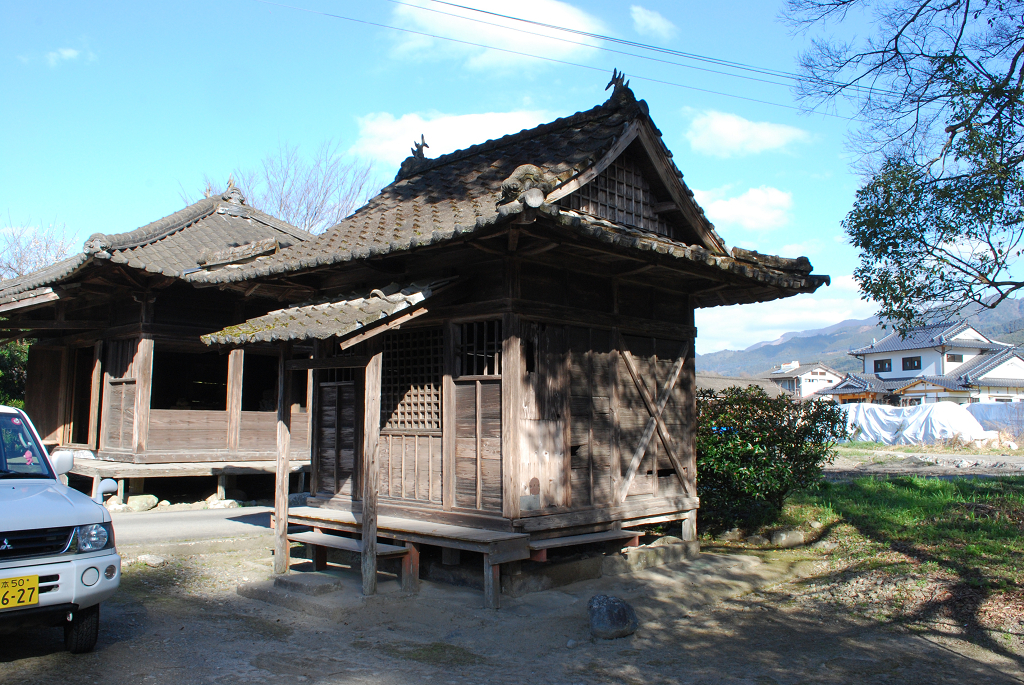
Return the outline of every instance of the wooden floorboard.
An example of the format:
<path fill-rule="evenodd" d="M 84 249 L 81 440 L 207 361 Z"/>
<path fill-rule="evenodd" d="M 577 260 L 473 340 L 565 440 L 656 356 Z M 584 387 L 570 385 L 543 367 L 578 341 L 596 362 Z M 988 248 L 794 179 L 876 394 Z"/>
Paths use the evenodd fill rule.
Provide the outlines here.
<path fill-rule="evenodd" d="M 293 533 L 287 535 L 287 539 L 294 542 L 346 550 L 354 552 L 362 552 L 362 541 L 355 539 L 311 531 L 307 532 Z M 383 557 L 392 556 L 402 556 L 408 553 L 407 548 L 378 542 L 376 548 L 376 554 Z"/>
<path fill-rule="evenodd" d="M 640 534 L 636 531 L 606 531 L 601 532 L 531 541 L 529 547 L 534 550 L 546 549 L 603 542 L 617 540 L 624 540 L 636 537 Z"/>
<path fill-rule="evenodd" d="M 478 529 L 389 516 L 379 516 L 377 529 L 382 536 L 387 532 L 404 533 L 484 544 L 514 540 L 524 540 L 529 537 L 524 534 Z M 297 523 L 309 521 L 309 525 L 315 525 L 316 521 L 334 522 L 354 526 L 361 525 L 361 515 L 346 511 L 329 509 L 320 507 L 297 507 L 289 509 L 289 521 Z"/>
<path fill-rule="evenodd" d="M 276 470 L 276 461 L 216 462 L 198 462 L 138 464 L 127 462 L 77 459 L 71 473 L 82 476 L 118 479 L 160 477 L 265 474 L 273 474 Z M 294 473 L 309 470 L 309 461 L 292 461 L 289 465 L 289 472 Z"/>

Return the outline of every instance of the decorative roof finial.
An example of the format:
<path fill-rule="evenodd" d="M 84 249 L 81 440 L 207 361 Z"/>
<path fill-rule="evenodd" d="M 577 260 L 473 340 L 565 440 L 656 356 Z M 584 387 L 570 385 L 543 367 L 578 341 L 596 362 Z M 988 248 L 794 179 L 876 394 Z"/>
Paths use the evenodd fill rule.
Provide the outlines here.
<path fill-rule="evenodd" d="M 430 146 L 425 142 L 425 138 L 423 134 L 421 134 L 421 141 L 419 142 L 414 141 L 414 148 L 411 148 L 412 156 L 417 159 L 425 159 L 424 149 Z"/>
<path fill-rule="evenodd" d="M 623 87 L 628 88 L 629 82 L 625 80 L 624 72 L 618 72 L 617 69 L 613 69 L 613 75 L 605 89 L 605 91 L 614 86 L 616 90 Z"/>

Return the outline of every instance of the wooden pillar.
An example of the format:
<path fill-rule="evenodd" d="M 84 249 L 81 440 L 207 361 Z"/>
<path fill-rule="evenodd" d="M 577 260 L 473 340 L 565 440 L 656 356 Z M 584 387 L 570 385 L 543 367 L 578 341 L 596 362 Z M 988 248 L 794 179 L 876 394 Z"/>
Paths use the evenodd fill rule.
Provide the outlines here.
<path fill-rule="evenodd" d="M 489 554 L 483 554 L 484 559 L 483 563 L 484 571 L 484 602 L 485 608 L 494 609 L 500 609 L 500 565 L 490 563 Z"/>
<path fill-rule="evenodd" d="M 133 363 L 135 379 L 136 396 L 135 401 L 135 419 L 133 425 L 133 447 L 136 454 L 145 452 L 147 448 L 150 417 L 154 343 L 152 337 L 143 337 L 139 340 Z"/>
<path fill-rule="evenodd" d="M 241 428 L 242 394 L 244 359 L 244 349 L 234 349 L 229 353 L 228 360 L 227 395 L 226 403 L 227 417 L 227 448 L 231 451 L 237 451 L 239 447 L 239 440 Z"/>
<path fill-rule="evenodd" d="M 289 393 L 290 386 L 286 363 L 291 357 L 291 342 L 282 342 L 280 346 L 278 372 L 277 423 L 277 460 L 275 474 L 275 539 L 274 574 L 285 574 L 290 570 L 290 552 L 287 538 L 288 522 L 289 467 L 291 408 Z"/>
<path fill-rule="evenodd" d="M 382 340 L 379 335 L 367 340 L 367 352 L 370 358 L 364 372 L 364 416 L 362 474 L 362 543 L 361 564 L 363 595 L 372 595 L 376 593 L 377 560 L 376 555 L 377 519 L 377 498 L 379 486 L 379 466 L 378 453 L 380 426 L 381 378 L 382 360 Z"/>
<path fill-rule="evenodd" d="M 684 541 L 693 541 L 697 539 L 697 529 L 696 525 L 697 519 L 697 510 L 691 510 L 687 512 L 682 520 L 681 533 L 681 539 Z"/>
<path fill-rule="evenodd" d="M 88 432 L 88 444 L 90 449 L 97 450 L 99 446 L 99 428 L 100 406 L 102 394 L 103 382 L 102 360 L 103 346 L 103 341 L 96 341 L 94 348 L 93 367 L 91 376 Z"/>
<path fill-rule="evenodd" d="M 405 546 L 408 551 L 402 560 L 401 577 L 401 585 L 403 591 L 414 592 L 418 590 L 419 586 L 419 545 L 411 542 L 406 542 Z"/>
<path fill-rule="evenodd" d="M 125 484 L 125 480 L 122 478 L 117 480 L 117 484 L 118 488 L 117 493 L 118 500 L 122 503 L 126 503 Z"/>
<path fill-rule="evenodd" d="M 455 433 L 456 429 L 455 414 L 455 386 L 454 382 L 456 337 L 458 325 L 448 322 L 445 327 L 444 338 L 442 400 L 442 509 L 446 511 L 453 510 L 455 495 Z"/>
<path fill-rule="evenodd" d="M 505 518 L 514 520 L 520 518 L 520 463 L 521 459 L 520 438 L 520 422 L 525 380 L 523 364 L 523 352 L 521 348 L 519 319 L 518 315 L 507 313 L 503 315 L 503 334 L 501 380 L 501 406 L 502 418 L 501 441 L 502 477 L 502 511 Z"/>

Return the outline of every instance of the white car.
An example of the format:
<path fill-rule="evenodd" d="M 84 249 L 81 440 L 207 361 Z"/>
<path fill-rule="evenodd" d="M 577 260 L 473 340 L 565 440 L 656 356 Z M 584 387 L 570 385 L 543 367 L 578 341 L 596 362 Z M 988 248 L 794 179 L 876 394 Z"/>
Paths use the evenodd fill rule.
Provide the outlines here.
<path fill-rule="evenodd" d="M 98 637 L 99 605 L 116 591 L 120 582 L 121 560 L 115 548 L 114 532 L 109 513 L 101 503 L 103 494 L 116 491 L 116 482 L 104 479 L 93 499 L 61 483 L 59 477 L 73 468 L 72 452 L 55 450 L 53 455 L 48 455 L 34 427 L 24 411 L 0 405 L 0 634 L 31 626 L 64 627 L 65 647 L 74 654 L 93 650 Z"/>

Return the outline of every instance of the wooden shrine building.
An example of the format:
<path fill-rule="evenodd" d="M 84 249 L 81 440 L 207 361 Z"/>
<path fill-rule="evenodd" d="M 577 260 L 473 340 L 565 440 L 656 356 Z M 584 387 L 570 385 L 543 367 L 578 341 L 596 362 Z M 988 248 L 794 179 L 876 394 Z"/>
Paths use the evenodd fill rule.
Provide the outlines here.
<path fill-rule="evenodd" d="M 311 525 L 315 532 L 289 536 L 319 548 L 339 546 L 362 551 L 365 591 L 372 593 L 379 536 L 396 542 L 386 553 L 406 553 L 407 587 L 414 586 L 417 544 L 484 553 L 486 603 L 497 607 L 500 564 L 532 557 L 553 546 L 632 536 L 626 529 L 655 522 L 682 521 L 684 537 L 693 538 L 698 495 L 694 448 L 694 309 L 766 301 L 816 291 L 829 277 L 813 275 L 807 258 L 787 259 L 726 247 L 694 200 L 643 103 L 616 74 L 613 95 L 600 107 L 430 160 L 418 144 L 392 183 L 353 215 L 315 239 L 238 269 L 199 273 L 194 280 L 237 292 L 300 285 L 317 296 L 203 337 L 207 344 L 234 347 L 277 343 L 282 357 L 282 388 L 287 370 L 312 371 L 312 494 L 307 506 L 289 510 L 279 490 L 277 520 Z M 289 420 L 287 397 L 282 393 L 278 448 L 287 451 Z M 279 525 L 275 568 L 288 571 L 285 526 Z M 296 360 L 293 346 L 313 344 L 312 359 Z"/>
<path fill-rule="evenodd" d="M 280 301 L 313 293 L 278 282 L 240 292 L 190 284 L 192 276 L 237 269 L 314 238 L 310 234 L 246 205 L 240 191 L 232 186 L 223 194 L 203 199 L 167 217 L 127 233 L 90 236 L 82 252 L 30 275 L 0 282 L 0 324 L 8 339 L 31 338 L 26 386 L 26 409 L 47 444 L 91 451 L 100 460 L 139 464 L 272 461 L 276 465 L 277 348 L 262 350 L 257 346 L 228 352 L 211 351 L 198 336 L 282 306 Z M 304 430 L 306 377 L 297 377 L 292 452 L 297 461 L 309 460 Z M 137 476 L 147 469 L 121 466 Z"/>

